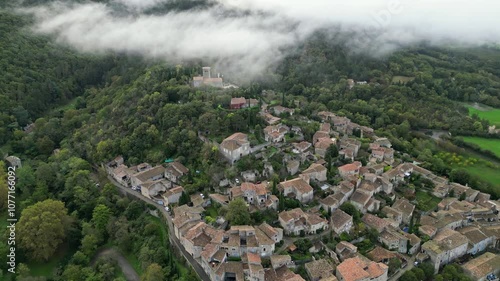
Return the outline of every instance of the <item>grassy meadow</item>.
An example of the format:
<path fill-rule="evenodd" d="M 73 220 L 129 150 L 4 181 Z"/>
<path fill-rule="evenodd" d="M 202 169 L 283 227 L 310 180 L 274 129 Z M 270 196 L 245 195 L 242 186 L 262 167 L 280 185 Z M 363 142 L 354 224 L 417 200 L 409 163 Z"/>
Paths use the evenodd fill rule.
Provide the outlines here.
<path fill-rule="evenodd" d="M 485 119 L 489 121 L 491 125 L 495 125 L 500 128 L 500 109 L 488 108 L 484 108 L 472 106 L 468 106 L 470 116 L 471 114 L 477 114 L 480 118 Z"/>
<path fill-rule="evenodd" d="M 498 157 L 500 157 L 500 139 L 492 139 L 477 137 L 464 136 L 463 139 L 466 142 L 478 145 L 481 149 L 488 150 L 492 152 Z"/>

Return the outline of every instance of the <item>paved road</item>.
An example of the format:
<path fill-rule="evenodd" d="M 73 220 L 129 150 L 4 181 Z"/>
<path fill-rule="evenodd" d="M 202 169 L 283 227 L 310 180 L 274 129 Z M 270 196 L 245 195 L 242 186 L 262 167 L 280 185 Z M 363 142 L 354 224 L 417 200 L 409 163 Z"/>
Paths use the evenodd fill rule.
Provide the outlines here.
<path fill-rule="evenodd" d="M 172 219 L 170 215 L 166 212 L 164 208 L 160 206 L 152 200 L 145 197 L 140 193 L 132 190 L 132 189 L 124 186 L 115 181 L 112 177 L 108 176 L 108 180 L 122 191 L 122 193 L 126 193 L 130 194 L 139 199 L 151 205 L 155 206 L 166 219 L 168 223 L 167 224 L 169 228 L 169 239 L 172 245 L 178 248 L 179 251 L 189 263 L 196 273 L 201 280 L 210 280 L 209 276 L 205 272 L 199 263 L 190 255 L 186 252 L 184 248 L 181 244 L 177 237 L 175 237 L 173 228 Z"/>
<path fill-rule="evenodd" d="M 102 250 L 98 252 L 94 258 L 94 261 L 101 257 L 108 257 L 116 261 L 118 265 L 121 269 L 127 280 L 128 281 L 140 281 L 140 280 L 139 276 L 131 265 L 123 256 L 123 255 L 116 250 L 112 248 L 108 248 Z"/>

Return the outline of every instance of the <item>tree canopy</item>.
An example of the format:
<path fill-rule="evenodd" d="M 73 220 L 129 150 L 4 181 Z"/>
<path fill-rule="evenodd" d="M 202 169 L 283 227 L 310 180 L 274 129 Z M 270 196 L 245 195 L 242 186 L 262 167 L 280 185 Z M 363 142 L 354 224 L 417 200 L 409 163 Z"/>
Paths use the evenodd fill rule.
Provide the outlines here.
<path fill-rule="evenodd" d="M 17 225 L 17 228 L 21 247 L 28 252 L 31 258 L 38 261 L 45 261 L 49 259 L 63 242 L 66 237 L 66 232 L 69 226 L 70 221 L 65 207 L 63 202 L 50 199 L 45 200 L 28 207 L 22 211 L 20 219 Z"/>

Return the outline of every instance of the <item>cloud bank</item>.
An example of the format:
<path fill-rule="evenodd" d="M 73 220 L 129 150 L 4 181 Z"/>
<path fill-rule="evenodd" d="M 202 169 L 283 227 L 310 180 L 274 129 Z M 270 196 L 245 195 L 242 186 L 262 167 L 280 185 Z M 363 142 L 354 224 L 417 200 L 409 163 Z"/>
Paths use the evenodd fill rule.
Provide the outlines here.
<path fill-rule="evenodd" d="M 217 65 L 250 77 L 279 62 L 293 46 L 304 40 L 319 28 L 344 32 L 352 34 L 350 43 L 353 50 L 362 50 L 374 54 L 379 54 L 391 49 L 425 40 L 438 44 L 452 41 L 463 44 L 500 43 L 499 14 L 500 0 L 353 0 L 349 1 L 329 0 L 216 0 L 209 8 L 167 13 L 160 15 L 149 15 L 141 12 L 145 9 L 150 9 L 174 0 L 114 0 L 108 5 L 95 3 L 73 4 L 59 2 L 46 6 L 31 8 L 23 11 L 33 14 L 35 18 L 34 31 L 54 35 L 58 41 L 69 44 L 83 51 L 92 52 L 114 51 L 141 54 L 150 58 L 174 61 L 182 61 L 194 59 L 207 59 Z M 116 13 L 115 5 L 124 7 L 131 12 L 125 15 Z"/>

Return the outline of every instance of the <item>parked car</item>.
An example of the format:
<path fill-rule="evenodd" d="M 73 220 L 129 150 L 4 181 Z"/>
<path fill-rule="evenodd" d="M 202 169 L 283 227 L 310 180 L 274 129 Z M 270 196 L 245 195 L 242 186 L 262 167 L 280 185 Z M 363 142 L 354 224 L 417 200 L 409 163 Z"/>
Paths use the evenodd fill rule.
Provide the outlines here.
<path fill-rule="evenodd" d="M 157 204 L 162 205 L 163 205 L 163 201 L 162 200 L 158 200 L 157 203 Z"/>
<path fill-rule="evenodd" d="M 205 198 L 204 194 L 201 193 L 200 196 L 203 200 Z"/>
<path fill-rule="evenodd" d="M 164 209 L 168 212 L 170 212 L 170 209 L 167 205 Z"/>

